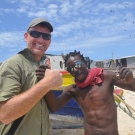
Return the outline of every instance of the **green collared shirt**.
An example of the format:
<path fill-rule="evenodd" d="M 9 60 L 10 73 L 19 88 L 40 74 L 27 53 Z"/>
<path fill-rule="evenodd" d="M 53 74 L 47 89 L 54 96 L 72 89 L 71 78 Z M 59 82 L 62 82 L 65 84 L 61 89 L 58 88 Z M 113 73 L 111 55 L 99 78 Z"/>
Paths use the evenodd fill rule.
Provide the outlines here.
<path fill-rule="evenodd" d="M 14 96 L 19 94 L 27 90 L 32 87 L 36 82 L 37 84 L 37 79 L 35 74 L 35 70 L 36 70 L 39 64 L 38 63 L 34 58 L 34 57 L 28 48 L 25 49 L 9 59 L 4 62 L 0 67 L 0 102 L 3 101 L 5 101 L 13 97 Z M 17 129 L 14 135 L 49 135 L 50 124 L 49 119 L 49 115 L 47 106 L 45 100 L 42 98 L 24 117 Z M 9 125 L 2 124 L 0 121 L 0 135 L 5 135 L 10 128 L 12 124 L 13 123 L 7 124 Z"/>

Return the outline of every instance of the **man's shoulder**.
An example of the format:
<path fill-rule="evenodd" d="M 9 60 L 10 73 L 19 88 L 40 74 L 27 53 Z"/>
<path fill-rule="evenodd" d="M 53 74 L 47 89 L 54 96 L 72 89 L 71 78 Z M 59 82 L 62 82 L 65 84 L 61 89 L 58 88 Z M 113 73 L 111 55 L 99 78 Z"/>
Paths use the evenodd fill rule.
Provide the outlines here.
<path fill-rule="evenodd" d="M 104 78 L 106 78 L 110 80 L 111 79 L 115 79 L 116 77 L 116 76 L 115 72 L 106 70 L 103 70 L 103 74 Z"/>
<path fill-rule="evenodd" d="M 10 64 L 11 65 L 16 63 L 22 60 L 21 59 L 21 58 L 19 54 L 17 54 L 13 56 L 4 61 L 2 64 Z"/>
<path fill-rule="evenodd" d="M 23 57 L 23 53 L 25 50 L 25 49 L 18 52 L 18 53 L 4 61 L 3 63 L 8 63 L 13 64 L 9 62 L 12 62 L 14 63 L 21 62 L 23 58 L 22 55 Z"/>
<path fill-rule="evenodd" d="M 2 63 L 0 67 L 1 70 L 4 69 L 12 68 L 10 69 L 16 68 L 14 69 L 18 68 L 16 69 L 23 67 L 24 61 L 23 56 L 22 58 L 21 54 L 15 54 L 15 55 L 9 58 Z M 9 68 L 7 68 L 7 67 L 8 67 Z"/>

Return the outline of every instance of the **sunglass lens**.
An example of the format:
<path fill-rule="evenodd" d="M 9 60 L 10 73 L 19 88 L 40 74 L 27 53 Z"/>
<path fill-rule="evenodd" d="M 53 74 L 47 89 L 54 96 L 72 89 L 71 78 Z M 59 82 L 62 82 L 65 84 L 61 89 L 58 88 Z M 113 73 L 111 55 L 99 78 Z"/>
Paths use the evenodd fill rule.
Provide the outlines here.
<path fill-rule="evenodd" d="M 41 34 L 39 33 L 41 32 L 35 31 L 30 31 L 30 35 L 35 38 L 39 38 Z"/>
<path fill-rule="evenodd" d="M 71 73 L 74 72 L 74 68 L 78 69 L 82 67 L 83 65 L 84 64 L 80 61 L 76 62 L 75 62 L 73 66 L 69 66 L 67 67 L 67 71 Z"/>
<path fill-rule="evenodd" d="M 82 66 L 82 62 L 76 62 L 74 66 L 76 68 L 81 68 Z"/>
<path fill-rule="evenodd" d="M 43 39 L 46 40 L 50 40 L 51 39 L 51 35 L 46 33 L 42 34 Z"/>
<path fill-rule="evenodd" d="M 37 38 L 39 38 L 42 34 L 42 38 L 45 40 L 50 40 L 51 39 L 51 35 L 47 33 L 44 33 L 36 31 L 28 31 L 28 32 L 32 37 Z"/>

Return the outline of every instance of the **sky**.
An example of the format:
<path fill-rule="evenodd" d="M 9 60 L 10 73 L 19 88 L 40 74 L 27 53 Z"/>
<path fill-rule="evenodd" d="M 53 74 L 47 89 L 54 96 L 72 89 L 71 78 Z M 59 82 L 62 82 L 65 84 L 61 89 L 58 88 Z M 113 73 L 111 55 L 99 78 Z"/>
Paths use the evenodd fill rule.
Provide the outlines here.
<path fill-rule="evenodd" d="M 99 60 L 114 59 L 129 56 L 135 55 L 135 1 L 131 0 L 125 1 L 127 0 L 4 0 L 0 2 L 0 61 L 2 62 L 14 55 L 26 47 L 23 36 L 26 31 L 28 25 L 32 19 L 39 17 L 45 18 L 48 21 L 53 25 L 54 30 L 52 33 L 52 41 L 50 46 L 46 53 L 51 54 L 57 55 L 66 54 L 75 50 L 79 51 L 86 57 L 88 57 L 92 60 Z"/>

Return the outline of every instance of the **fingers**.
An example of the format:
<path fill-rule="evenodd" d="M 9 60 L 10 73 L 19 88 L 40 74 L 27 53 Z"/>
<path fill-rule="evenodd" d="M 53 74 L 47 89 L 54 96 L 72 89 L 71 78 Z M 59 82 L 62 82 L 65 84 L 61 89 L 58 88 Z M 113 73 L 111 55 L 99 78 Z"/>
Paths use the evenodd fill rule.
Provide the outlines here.
<path fill-rule="evenodd" d="M 37 77 L 38 81 L 42 79 L 43 79 L 46 69 L 46 66 L 45 65 L 41 65 L 36 69 L 35 73 Z"/>
<path fill-rule="evenodd" d="M 133 78 L 133 76 L 132 71 L 124 67 L 120 67 L 117 71 L 116 73 L 116 77 L 121 80 L 124 81 L 130 82 Z"/>
<path fill-rule="evenodd" d="M 122 67 L 118 67 L 116 71 L 115 71 L 117 79 L 120 79 L 120 68 Z"/>
<path fill-rule="evenodd" d="M 72 84 L 72 87 L 75 88 L 77 87 L 76 84 Z"/>
<path fill-rule="evenodd" d="M 61 78 L 62 74 L 57 70 L 54 70 L 46 69 L 45 75 L 44 78 L 45 81 L 51 80 L 49 81 L 51 84 L 52 89 L 53 88 L 57 88 L 61 86 L 62 84 L 62 76 Z"/>
<path fill-rule="evenodd" d="M 44 76 L 37 76 L 38 81 L 42 79 L 43 79 Z"/>
<path fill-rule="evenodd" d="M 126 68 L 121 67 L 119 70 L 119 75 L 120 79 L 125 80 L 129 72 Z"/>
<path fill-rule="evenodd" d="M 43 79 L 45 72 L 39 72 L 39 71 L 35 73 L 38 80 L 39 80 Z"/>
<path fill-rule="evenodd" d="M 50 69 L 50 65 L 48 64 L 42 64 L 44 65 L 40 65 L 38 68 L 46 69 Z"/>
<path fill-rule="evenodd" d="M 130 71 L 124 68 L 121 68 L 120 71 L 120 75 L 122 80 L 127 78 L 128 74 L 129 76 Z"/>

